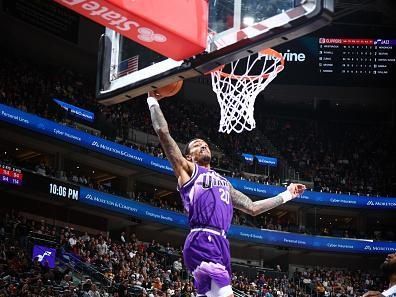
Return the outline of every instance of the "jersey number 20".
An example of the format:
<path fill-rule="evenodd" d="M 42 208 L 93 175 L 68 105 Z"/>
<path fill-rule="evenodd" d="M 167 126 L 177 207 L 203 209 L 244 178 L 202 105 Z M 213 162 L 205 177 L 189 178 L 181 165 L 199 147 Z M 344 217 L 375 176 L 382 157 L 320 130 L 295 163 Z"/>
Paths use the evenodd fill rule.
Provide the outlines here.
<path fill-rule="evenodd" d="M 220 199 L 226 203 L 228 205 L 230 201 L 230 195 L 229 191 L 224 190 L 226 189 L 221 188 L 219 189 L 220 195 Z"/>

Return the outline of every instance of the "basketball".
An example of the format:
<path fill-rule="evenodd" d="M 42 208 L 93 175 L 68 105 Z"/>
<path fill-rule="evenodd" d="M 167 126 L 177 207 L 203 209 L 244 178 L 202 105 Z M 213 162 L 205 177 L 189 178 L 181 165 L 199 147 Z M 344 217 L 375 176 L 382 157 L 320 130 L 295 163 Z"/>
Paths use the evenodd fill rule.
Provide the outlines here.
<path fill-rule="evenodd" d="M 174 83 L 167 85 L 163 87 L 158 88 L 155 92 L 163 97 L 169 97 L 173 96 L 179 92 L 182 87 L 183 83 L 183 81 L 181 80 Z"/>

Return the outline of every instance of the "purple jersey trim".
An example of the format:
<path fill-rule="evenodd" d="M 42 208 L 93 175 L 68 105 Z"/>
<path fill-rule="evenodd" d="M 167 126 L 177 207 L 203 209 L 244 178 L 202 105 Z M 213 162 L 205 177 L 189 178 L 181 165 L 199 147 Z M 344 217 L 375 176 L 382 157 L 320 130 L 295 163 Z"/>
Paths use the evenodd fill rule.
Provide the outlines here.
<path fill-rule="evenodd" d="M 198 174 L 198 165 L 196 164 L 194 164 L 194 170 L 192 174 L 190 179 L 181 186 L 181 188 L 185 188 L 185 187 L 189 186 L 190 182 L 191 184 L 197 176 Z"/>
<path fill-rule="evenodd" d="M 180 187 L 179 186 L 178 184 L 177 186 L 177 191 L 181 192 L 180 191 L 180 190 L 186 187 L 197 177 L 198 171 L 198 165 L 194 163 L 194 169 L 192 174 L 189 180 L 186 182 Z"/>

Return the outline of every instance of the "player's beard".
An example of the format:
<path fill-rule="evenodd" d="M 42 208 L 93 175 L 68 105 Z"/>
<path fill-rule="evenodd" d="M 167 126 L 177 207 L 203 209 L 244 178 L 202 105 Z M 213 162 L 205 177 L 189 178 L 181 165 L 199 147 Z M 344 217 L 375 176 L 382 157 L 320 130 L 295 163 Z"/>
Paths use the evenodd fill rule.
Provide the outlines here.
<path fill-rule="evenodd" d="M 210 164 L 211 160 L 211 157 L 208 155 L 204 155 L 203 157 L 202 155 L 201 162 L 202 162 L 206 164 Z"/>
<path fill-rule="evenodd" d="M 211 161 L 211 156 L 208 154 L 202 154 L 204 155 L 200 155 L 198 161 L 197 159 L 197 163 L 201 166 L 209 165 Z"/>

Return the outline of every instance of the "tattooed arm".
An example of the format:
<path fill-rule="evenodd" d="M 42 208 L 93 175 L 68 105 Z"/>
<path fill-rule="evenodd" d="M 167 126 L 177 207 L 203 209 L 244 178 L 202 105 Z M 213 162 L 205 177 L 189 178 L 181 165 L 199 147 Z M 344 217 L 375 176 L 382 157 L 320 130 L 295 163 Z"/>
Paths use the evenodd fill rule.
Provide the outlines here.
<path fill-rule="evenodd" d="M 267 211 L 280 205 L 283 204 L 283 199 L 280 195 L 270 198 L 253 202 L 250 198 L 241 192 L 236 190 L 232 187 L 230 191 L 231 199 L 232 199 L 233 207 L 251 215 L 255 216 Z"/>
<path fill-rule="evenodd" d="M 168 125 L 162 112 L 158 102 L 152 100 L 161 99 L 158 97 L 154 97 L 154 93 L 150 93 L 148 100 L 151 118 L 153 127 L 158 137 L 166 156 L 170 162 L 173 168 L 175 174 L 178 180 L 179 185 L 182 185 L 189 180 L 191 176 L 194 169 L 194 164 L 186 159 L 185 159 L 180 150 L 180 149 L 174 139 L 170 136 Z"/>
<path fill-rule="evenodd" d="M 300 184 L 290 184 L 285 192 L 283 192 L 274 197 L 261 200 L 253 202 L 249 197 L 237 190 L 230 186 L 230 194 L 232 201 L 234 207 L 240 210 L 253 216 L 256 216 L 262 213 L 272 209 L 288 201 L 297 197 L 302 194 L 305 189 L 305 186 Z"/>

